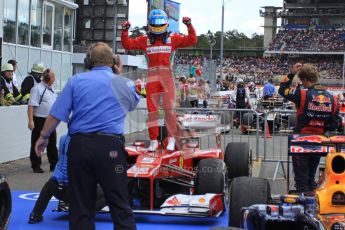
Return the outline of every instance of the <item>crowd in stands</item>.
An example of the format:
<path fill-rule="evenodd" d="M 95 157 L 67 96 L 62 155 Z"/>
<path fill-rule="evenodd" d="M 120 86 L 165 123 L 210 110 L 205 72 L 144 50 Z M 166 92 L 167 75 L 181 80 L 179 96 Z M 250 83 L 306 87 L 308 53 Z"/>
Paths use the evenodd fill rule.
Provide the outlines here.
<path fill-rule="evenodd" d="M 345 52 L 345 29 L 329 29 L 315 26 L 311 28 L 299 29 L 281 29 L 276 36 L 268 48 L 269 51 L 278 51 L 283 52 L 287 51 L 302 52 Z"/>
<path fill-rule="evenodd" d="M 294 57 L 255 57 L 245 56 L 247 57 L 233 56 L 225 57 L 223 61 L 223 78 L 233 81 L 239 78 L 249 81 L 253 81 L 257 84 L 262 84 L 269 79 L 278 75 L 284 75 L 288 73 L 293 63 L 299 62 L 306 63 L 311 63 L 315 65 L 321 73 L 322 77 L 326 79 L 331 79 L 335 80 L 342 79 L 343 74 L 342 73 L 343 61 L 342 57 L 330 56 L 314 56 Z M 202 66 L 202 76 L 206 77 L 208 73 L 207 66 L 207 57 L 182 55 L 175 57 L 175 74 L 179 76 L 189 76 L 191 66 L 196 62 L 200 63 Z M 220 76 L 220 63 L 218 58 L 213 60 L 217 65 L 217 76 Z"/>

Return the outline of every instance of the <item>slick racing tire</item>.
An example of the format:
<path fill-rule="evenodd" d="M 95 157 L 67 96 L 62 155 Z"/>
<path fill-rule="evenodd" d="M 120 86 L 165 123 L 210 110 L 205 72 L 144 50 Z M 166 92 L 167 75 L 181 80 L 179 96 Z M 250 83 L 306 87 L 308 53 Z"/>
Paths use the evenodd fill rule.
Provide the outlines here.
<path fill-rule="evenodd" d="M 6 177 L 4 175 L 0 175 L 0 229 L 2 230 L 6 230 L 8 226 L 12 209 L 12 200 L 10 188 L 7 181 Z"/>
<path fill-rule="evenodd" d="M 229 217 L 229 226 L 236 227 L 241 227 L 241 209 L 244 207 L 248 207 L 255 204 L 267 204 L 271 198 L 271 193 L 270 186 L 268 180 L 263 178 L 241 177 L 236 177 L 232 182 L 230 188 L 230 194 Z"/>
<path fill-rule="evenodd" d="M 252 156 L 251 151 L 247 142 L 235 142 L 231 143 L 228 143 L 226 147 L 224 161 L 226 165 L 229 179 L 232 179 L 236 177 L 245 176 L 251 176 L 252 166 Z"/>
<path fill-rule="evenodd" d="M 223 193 L 225 189 L 225 179 L 226 167 L 223 161 L 219 159 L 201 159 L 197 166 L 197 174 L 195 187 L 196 189 L 196 194 L 216 193 L 217 194 Z"/>

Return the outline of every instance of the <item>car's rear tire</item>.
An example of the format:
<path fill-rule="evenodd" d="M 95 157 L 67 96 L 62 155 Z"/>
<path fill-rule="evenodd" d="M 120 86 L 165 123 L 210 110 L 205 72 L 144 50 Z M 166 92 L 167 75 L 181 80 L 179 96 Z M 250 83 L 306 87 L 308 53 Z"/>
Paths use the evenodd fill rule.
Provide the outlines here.
<path fill-rule="evenodd" d="M 12 199 L 9 185 L 8 184 L 6 177 L 4 175 L 0 175 L 0 229 L 2 230 L 6 230 L 8 226 L 12 209 Z"/>
<path fill-rule="evenodd" d="M 195 185 L 196 190 L 196 194 L 216 193 L 219 194 L 224 192 L 225 188 L 225 175 L 226 169 L 225 165 L 223 161 L 219 159 L 215 159 L 211 158 L 213 159 L 204 159 L 200 160 L 197 166 L 197 175 Z"/>
<path fill-rule="evenodd" d="M 240 177 L 233 179 L 230 188 L 230 194 L 229 217 L 229 226 L 236 227 L 241 227 L 241 209 L 244 207 L 248 207 L 255 204 L 267 204 L 271 198 L 271 192 L 269 183 L 267 179 L 261 178 L 243 177 Z"/>
<path fill-rule="evenodd" d="M 224 161 L 226 165 L 229 179 L 232 179 L 236 177 L 245 176 L 251 176 L 252 156 L 251 151 L 247 142 L 231 142 L 233 143 L 228 143 L 226 147 Z"/>

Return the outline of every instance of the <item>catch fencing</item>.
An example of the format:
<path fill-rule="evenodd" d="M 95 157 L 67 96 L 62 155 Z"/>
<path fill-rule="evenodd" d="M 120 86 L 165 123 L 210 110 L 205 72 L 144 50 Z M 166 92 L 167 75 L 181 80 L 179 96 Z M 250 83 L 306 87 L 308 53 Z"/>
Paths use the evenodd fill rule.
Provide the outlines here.
<path fill-rule="evenodd" d="M 277 167 L 282 166 L 284 171 L 284 167 L 283 163 L 287 162 L 288 135 L 293 132 L 296 120 L 295 115 L 296 111 L 292 110 L 283 110 L 273 109 L 260 111 L 247 109 L 220 109 L 198 108 L 179 108 L 175 110 L 176 114 L 208 115 L 219 115 L 220 121 L 216 128 L 221 134 L 221 147 L 224 152 L 227 144 L 233 142 L 247 142 L 251 148 L 252 154 L 254 160 L 260 159 L 267 162 L 277 162 Z M 128 144 L 136 140 L 149 140 L 148 132 L 146 123 L 148 113 L 146 108 L 140 108 L 133 112 L 129 116 L 129 134 L 126 136 Z M 209 129 L 210 132 L 204 131 L 200 141 L 200 148 L 205 149 L 215 147 L 215 130 Z M 160 125 L 164 126 L 163 113 L 160 113 Z M 163 137 L 165 129 L 159 129 Z M 343 112 L 341 115 L 344 116 Z"/>

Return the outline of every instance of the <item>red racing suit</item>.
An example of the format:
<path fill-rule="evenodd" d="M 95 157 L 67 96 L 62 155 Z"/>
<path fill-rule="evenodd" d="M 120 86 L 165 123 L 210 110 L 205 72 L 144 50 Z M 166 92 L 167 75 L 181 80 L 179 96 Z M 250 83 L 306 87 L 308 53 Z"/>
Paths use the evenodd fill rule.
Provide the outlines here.
<path fill-rule="evenodd" d="M 307 89 L 302 89 L 301 87 L 295 88 L 291 88 L 292 79 L 294 78 L 293 74 L 289 74 L 283 82 L 281 82 L 279 90 L 279 94 L 286 99 L 295 103 L 297 110 L 296 117 L 297 115 L 296 133 L 307 134 L 323 134 L 327 131 L 333 131 L 337 129 L 340 121 L 339 112 L 339 107 L 337 99 L 329 92 L 325 88 L 318 84 L 316 84 Z"/>
<path fill-rule="evenodd" d="M 165 122 L 169 136 L 175 136 L 177 131 L 176 120 L 176 114 L 172 111 L 175 98 L 175 86 L 172 71 L 172 60 L 174 55 L 174 51 L 178 48 L 186 47 L 194 45 L 197 43 L 197 38 L 194 27 L 191 25 L 187 25 L 188 31 L 188 36 L 177 34 L 170 34 L 165 38 L 166 35 L 155 35 L 152 45 L 149 36 L 143 35 L 133 39 L 128 37 L 128 30 L 122 30 L 122 34 L 121 36 L 123 48 L 129 50 L 142 50 L 146 55 L 148 62 L 148 77 L 146 86 L 148 114 L 148 119 L 149 135 L 151 140 L 157 140 L 159 135 L 158 120 L 159 116 L 158 111 L 160 104 L 161 96 L 162 98 L 162 103 L 165 114 Z"/>

